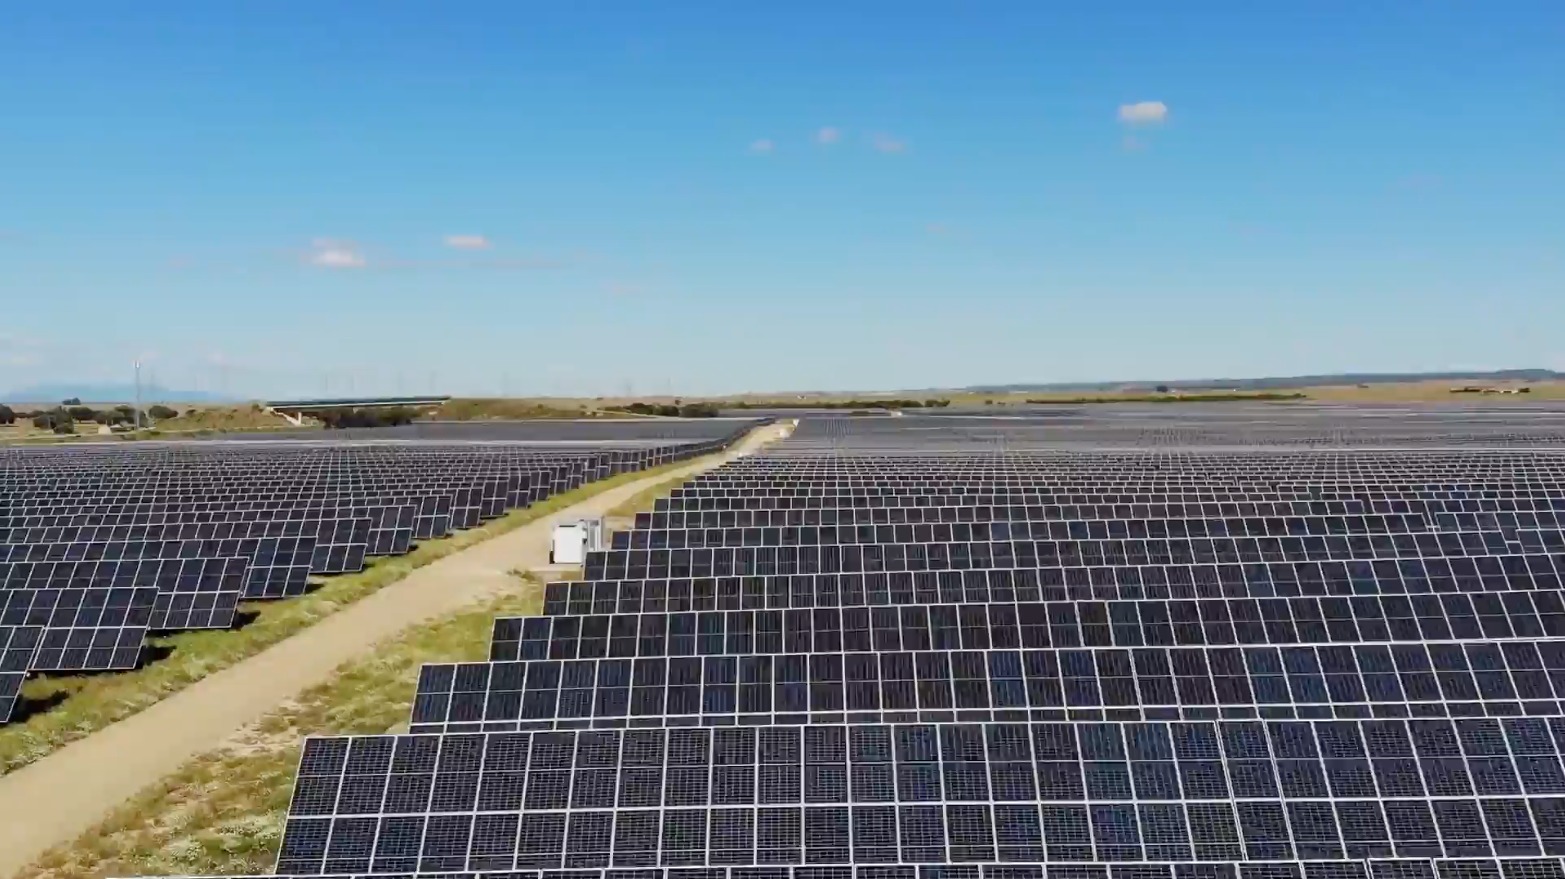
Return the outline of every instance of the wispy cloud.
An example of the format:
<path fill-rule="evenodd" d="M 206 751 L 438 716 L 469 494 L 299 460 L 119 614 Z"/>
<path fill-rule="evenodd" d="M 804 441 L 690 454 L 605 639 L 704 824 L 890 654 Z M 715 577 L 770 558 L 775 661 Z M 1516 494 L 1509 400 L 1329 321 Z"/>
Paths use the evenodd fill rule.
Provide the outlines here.
<path fill-rule="evenodd" d="M 815 140 L 817 144 L 829 146 L 837 143 L 841 140 L 842 133 L 840 129 L 832 126 L 827 126 L 820 128 L 816 133 Z"/>
<path fill-rule="evenodd" d="M 1127 152 L 1139 152 L 1144 151 L 1147 147 L 1147 143 L 1143 140 L 1133 135 L 1126 135 L 1122 138 L 1121 145 L 1122 149 Z"/>
<path fill-rule="evenodd" d="M 491 248 L 492 243 L 486 236 L 473 234 L 457 234 L 455 235 L 447 235 L 444 239 L 445 245 L 450 248 L 462 250 L 482 250 Z"/>
<path fill-rule="evenodd" d="M 751 154 L 758 155 L 770 155 L 775 149 L 775 142 L 768 138 L 762 138 L 751 142 L 748 149 Z"/>
<path fill-rule="evenodd" d="M 363 268 L 369 264 L 362 251 L 353 242 L 323 238 L 317 238 L 312 241 L 310 251 L 307 256 L 307 262 L 318 267 L 337 269 L 350 269 Z"/>
<path fill-rule="evenodd" d="M 1154 125 L 1163 123 L 1167 120 L 1169 113 L 1168 107 L 1162 101 L 1144 101 L 1120 105 L 1118 109 L 1118 118 L 1121 123 L 1132 125 Z"/>
<path fill-rule="evenodd" d="M 905 152 L 909 147 L 905 140 L 883 133 L 876 133 L 871 138 L 870 145 L 876 151 L 885 154 L 899 154 Z"/>

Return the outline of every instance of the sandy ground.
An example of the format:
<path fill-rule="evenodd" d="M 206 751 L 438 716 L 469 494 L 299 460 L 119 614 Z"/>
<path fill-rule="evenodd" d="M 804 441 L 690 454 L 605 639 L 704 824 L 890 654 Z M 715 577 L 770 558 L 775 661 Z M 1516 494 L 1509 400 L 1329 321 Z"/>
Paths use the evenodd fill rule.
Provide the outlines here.
<path fill-rule="evenodd" d="M 548 563 L 548 542 L 552 520 L 599 515 L 648 487 L 677 475 L 710 469 L 776 438 L 785 429 L 774 425 L 758 429 L 722 458 L 703 460 L 683 469 L 623 485 L 548 517 L 428 565 L 248 660 L 215 674 L 133 716 L 0 779 L 0 876 L 10 876 L 54 845 L 73 840 L 102 820 L 120 802 L 179 769 L 185 762 L 223 743 L 229 736 L 303 690 L 329 679 L 336 668 L 400 631 L 515 587 L 508 570 L 540 568 Z"/>

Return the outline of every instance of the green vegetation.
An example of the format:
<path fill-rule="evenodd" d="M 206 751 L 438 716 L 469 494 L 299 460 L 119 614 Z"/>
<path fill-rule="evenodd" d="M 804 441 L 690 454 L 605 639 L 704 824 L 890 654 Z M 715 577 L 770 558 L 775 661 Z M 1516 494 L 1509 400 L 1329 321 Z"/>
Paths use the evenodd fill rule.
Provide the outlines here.
<path fill-rule="evenodd" d="M 258 616 L 242 629 L 183 632 L 149 640 L 149 647 L 170 651 L 169 655 L 134 671 L 107 675 L 43 676 L 25 682 L 22 695 L 25 701 L 59 702 L 49 709 L 0 728 L 0 773 L 30 764 L 67 743 L 86 736 L 147 707 L 205 677 L 256 654 L 345 607 L 402 578 L 415 569 L 466 548 L 550 515 L 609 489 L 697 463 L 699 458 L 674 462 L 646 470 L 621 473 L 507 514 L 480 527 L 421 544 L 407 555 L 371 559 L 362 572 L 326 579 L 321 587 L 304 596 L 281 601 L 247 603 L 240 609 Z"/>
<path fill-rule="evenodd" d="M 605 513 L 607 518 L 633 518 L 637 512 L 651 511 L 656 500 L 667 495 L 673 490 L 691 479 L 687 474 L 660 481 L 638 492 Z"/>
<path fill-rule="evenodd" d="M 711 403 L 683 403 L 677 400 L 672 404 L 653 404 L 637 402 L 626 405 L 606 407 L 608 411 L 654 416 L 690 418 L 708 418 L 717 417 L 720 413 L 719 405 Z"/>
<path fill-rule="evenodd" d="M 541 584 L 528 580 L 518 584 L 518 592 L 403 632 L 379 645 L 360 659 L 346 665 L 329 681 L 308 690 L 233 739 L 227 746 L 192 760 L 173 775 L 118 806 L 104 821 L 76 841 L 56 847 L 16 875 L 20 879 L 89 879 L 109 875 L 233 875 L 269 873 L 274 864 L 304 736 L 320 734 L 381 734 L 408 721 L 420 666 L 426 663 L 485 659 L 492 621 L 495 616 L 536 614 L 541 608 Z"/>
<path fill-rule="evenodd" d="M 4 404 L 0 404 L 0 425 L 10 425 L 16 423 L 17 416 L 14 410 Z"/>
<path fill-rule="evenodd" d="M 341 410 L 325 410 L 314 415 L 328 429 L 393 426 L 411 424 L 418 414 L 416 410 L 408 407 L 391 407 L 389 408 L 353 408 Z"/>
<path fill-rule="evenodd" d="M 1255 393 L 1229 392 L 1225 393 L 1210 393 L 1139 395 L 1125 395 L 1090 397 L 1029 399 L 1025 403 L 1043 405 L 1066 404 L 1090 404 L 1131 402 L 1142 403 L 1184 403 L 1252 401 L 1282 401 L 1308 399 L 1304 393 L 1286 393 L 1264 392 Z"/>

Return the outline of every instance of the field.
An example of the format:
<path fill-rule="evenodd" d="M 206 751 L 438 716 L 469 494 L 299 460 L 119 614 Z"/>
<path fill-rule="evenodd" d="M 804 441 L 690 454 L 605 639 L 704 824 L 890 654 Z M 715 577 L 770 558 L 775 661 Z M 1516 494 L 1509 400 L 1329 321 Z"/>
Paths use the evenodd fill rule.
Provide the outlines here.
<path fill-rule="evenodd" d="M 475 421 L 558 420 L 580 418 L 638 418 L 614 408 L 639 403 L 742 402 L 759 410 L 771 407 L 800 408 L 858 400 L 868 402 L 890 398 L 937 399 L 958 410 L 997 407 L 1003 411 L 1040 403 L 1069 405 L 1147 402 L 1150 395 L 1168 404 L 1212 402 L 1213 396 L 1232 396 L 1240 403 L 1260 392 L 1245 391 L 1193 390 L 1158 396 L 1139 386 L 1115 392 L 1027 391 L 1000 393 L 931 390 L 886 392 L 751 394 L 710 397 L 681 397 L 663 396 L 572 398 L 533 397 L 507 398 L 454 398 L 428 417 L 440 420 Z M 1378 404 L 1447 404 L 1502 407 L 1565 400 L 1565 381 L 1523 383 L 1512 381 L 1482 382 L 1418 381 L 1349 385 L 1320 385 L 1270 392 L 1285 395 L 1301 394 L 1303 399 L 1273 401 L 1273 406 L 1301 403 Z M 100 435 L 96 424 L 79 424 L 77 436 L 60 437 L 25 422 L 0 426 L 0 442 L 43 443 L 214 436 L 223 434 L 299 430 L 278 417 L 262 412 L 257 405 L 173 404 L 182 414 L 158 424 L 154 433 Z M 1491 393 L 1453 393 L 1452 388 L 1468 386 L 1495 391 Z M 12 404 L 19 409 L 43 408 L 48 404 Z M 1527 387 L 1527 393 L 1498 393 Z M 306 429 L 319 425 L 307 420 Z M 113 404 L 88 404 L 101 408 Z"/>
<path fill-rule="evenodd" d="M 1132 804 L 1116 825 L 1190 844 L 1223 835 L 1233 813 L 1195 811 L 1175 823 L 1152 823 L 1169 798 L 1149 795 L 1157 768 L 1125 763 L 1126 791 L 1051 789 L 1064 778 L 1097 779 L 1125 759 L 1114 747 L 1078 764 L 1106 729 L 1140 749 L 1167 742 L 1168 724 L 1237 744 L 1253 726 L 1268 748 L 1296 747 L 1316 716 L 1336 717 L 1333 734 L 1433 742 L 1403 719 L 1409 710 L 1431 724 L 1458 700 L 1481 719 L 1492 701 L 1499 714 L 1551 718 L 1565 693 L 1553 693 L 1549 673 L 1565 680 L 1565 629 L 1532 597 L 1559 591 L 1550 552 L 1565 558 L 1565 517 L 1528 499 L 1480 507 L 1422 486 L 1474 479 L 1556 495 L 1565 488 L 1565 406 L 1412 406 L 1251 403 L 1007 406 L 1002 418 L 802 416 L 791 437 L 713 469 L 618 476 L 620 487 L 592 509 L 628 533 L 577 571 L 540 584 L 501 546 L 516 535 L 449 543 L 450 578 L 416 591 L 362 589 L 408 601 L 484 582 L 474 601 L 368 640 L 327 677 L 253 713 L 119 804 L 19 864 L 21 877 L 408 871 L 406 860 L 372 861 L 374 848 L 335 842 L 330 856 L 315 814 L 394 839 L 409 817 L 455 825 L 466 813 L 331 794 L 332 790 L 501 790 L 509 778 L 534 793 L 483 810 L 485 822 L 504 827 L 550 827 L 549 784 L 569 792 L 577 814 L 618 827 L 614 796 L 671 797 L 664 788 L 688 762 L 702 778 L 667 787 L 717 822 L 715 764 L 725 775 L 722 810 L 805 802 L 819 807 L 808 833 L 784 821 L 769 829 L 778 851 L 761 851 L 758 835 L 723 837 L 730 845 L 718 854 L 705 836 L 684 840 L 678 858 L 852 864 L 857 852 L 834 840 L 878 839 L 874 823 L 853 824 L 833 816 L 867 806 L 856 787 L 882 769 L 907 787 L 903 800 L 935 796 L 917 785 L 1001 784 L 1009 759 L 1028 768 L 1045 759 L 1007 732 L 1006 717 L 1047 717 L 1038 748 L 1063 736 L 1082 743 L 1049 755 L 1064 775 L 962 795 L 951 787 L 945 796 L 1005 808 L 1017 838 L 1015 863 L 1126 861 L 1130 848 L 1028 848 L 1030 821 L 1039 840 L 1066 839 L 1060 811 Z M 538 865 L 572 845 L 583 860 L 653 858 L 681 839 L 672 812 L 638 812 L 658 831 L 551 838 L 541 829 L 479 835 L 472 851 L 424 861 L 446 870 Z M 493 751 L 468 769 L 408 753 L 401 768 L 361 761 L 349 778 L 304 736 L 353 736 L 350 755 L 477 731 L 483 716 L 491 747 L 538 749 L 536 762 Z M 85 699 L 47 676 L 27 684 L 61 730 L 100 742 L 82 707 L 121 704 L 157 687 L 140 672 L 96 678 L 129 688 Z M 453 425 L 454 435 L 594 441 L 605 430 L 643 430 L 643 436 L 717 427 L 715 421 Z M 280 617 L 263 616 L 238 631 L 178 634 L 172 664 L 185 680 L 211 672 L 183 664 L 234 634 L 284 647 L 323 630 L 301 621 L 294 637 L 268 638 Z M 1327 675 L 1297 652 L 1384 650 L 1407 693 L 1359 678 L 1358 666 Z M 886 818 L 956 840 L 966 825 L 891 797 Z M 742 779 L 764 735 L 769 762 L 802 735 L 803 771 Z M 604 747 L 631 760 L 630 734 L 667 743 L 656 778 L 620 759 L 600 763 Z M 1214 750 L 1210 781 L 1232 800 L 1258 769 Z M 880 858 L 946 864 L 959 857 L 914 847 L 921 837 L 885 835 Z M 1489 579 L 1465 578 L 1457 557 L 1519 555 Z M 1402 613 L 1391 598 L 1446 592 L 1437 615 Z M 417 834 L 399 842 L 428 860 L 450 847 L 445 834 Z M 1279 700 L 1260 670 L 1277 648 L 1294 651 L 1279 667 L 1287 694 Z M 1388 552 L 1398 563 L 1351 571 L 1337 553 Z M 1443 669 L 1437 683 L 1416 685 L 1419 666 L 1406 651 L 1430 651 Z M 1282 824 L 1272 833 L 1293 852 L 1309 845 L 1307 824 Z M 331 580 L 296 608 L 414 554 Z M 1338 841 L 1362 829 L 1325 810 L 1310 820 L 1329 823 Z M 1414 535 L 1474 531 L 1483 536 L 1454 543 L 1420 544 Z M 1529 597 L 1526 601 L 1465 603 L 1470 589 Z M 1284 542 L 1290 535 L 1344 533 L 1356 542 Z M 617 684 L 610 663 L 636 663 L 638 682 Z M 858 750 L 840 750 L 830 731 L 869 736 Z M 543 616 L 505 636 L 493 618 Z M 810 655 L 791 679 L 774 653 Z M 700 680 L 680 676 L 744 667 L 745 695 L 729 672 Z M 916 722 L 929 727 L 928 742 L 884 724 Z M 1423 857 L 1456 857 L 1458 843 L 1426 845 Z M 1273 794 L 1283 808 L 1313 808 L 1302 794 Z M 1518 663 L 1505 686 L 1483 670 Z M 648 529 L 630 517 L 662 500 Z M 1266 726 L 1240 719 L 1266 700 Z M 1524 824 L 1541 848 L 1544 818 Z M 1315 858 L 1348 871 L 1362 859 Z M 876 758 L 875 735 L 898 743 Z M 238 673 L 260 659 L 222 660 Z M 1216 653 L 1250 656 L 1230 669 Z M 443 750 L 487 740 L 446 738 Z M 1022 650 L 1013 673 L 1000 654 Z M 13 749 L 12 766 L 38 758 Z M 1417 833 L 1381 818 L 1393 835 Z M 1366 600 L 1332 604 L 1348 590 Z M 1396 513 L 1367 506 L 1396 499 Z"/>

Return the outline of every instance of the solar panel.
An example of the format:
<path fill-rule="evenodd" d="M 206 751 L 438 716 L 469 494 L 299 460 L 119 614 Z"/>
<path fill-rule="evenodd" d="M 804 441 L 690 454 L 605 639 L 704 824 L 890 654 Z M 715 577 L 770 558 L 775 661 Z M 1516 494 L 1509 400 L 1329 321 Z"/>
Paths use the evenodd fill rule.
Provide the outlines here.
<path fill-rule="evenodd" d="M 372 736 L 307 740 L 277 868 L 284 872 L 363 871 L 794 864 L 1111 862 L 1538 855 L 1565 847 L 1565 717 L 1508 719 L 764 726 L 756 728 L 608 730 L 437 736 Z"/>
<path fill-rule="evenodd" d="M 1071 567 L 837 573 L 571 581 L 546 584 L 543 613 L 551 615 L 900 605 L 907 604 L 1035 602 L 1039 601 L 1302 597 L 1479 593 L 1565 588 L 1559 571 L 1565 570 L 1565 555 L 1538 554 L 1340 562 L 1279 562 L 1214 565 L 1103 565 Z"/>
<path fill-rule="evenodd" d="M 1125 648 L 732 655 L 438 664 L 422 669 L 412 719 L 415 731 L 495 731 L 644 722 L 695 724 L 842 721 L 844 715 L 883 722 L 939 722 L 959 720 L 1154 719 L 1462 716 L 1557 713 L 1565 693 L 1565 640 L 1269 647 Z"/>
<path fill-rule="evenodd" d="M 691 480 L 587 562 L 584 582 L 548 584 L 542 617 L 496 620 L 487 662 L 435 664 L 421 669 L 408 735 L 311 739 L 306 746 L 277 862 L 279 874 L 490 875 L 531 879 L 1471 879 L 1565 879 L 1565 456 L 1526 451 L 1010 451 L 995 436 L 1041 447 L 1095 419 L 1057 418 L 1040 434 L 1023 419 L 942 420 L 917 418 L 807 419 L 793 440 Z M 340 569 L 419 533 L 436 515 L 468 528 L 516 503 L 627 467 L 628 459 L 607 455 L 560 467 L 471 468 L 440 493 L 445 508 L 367 491 L 323 509 L 314 567 Z M 1219 429 L 1165 408 L 1145 444 L 1172 446 L 1229 434 L 1272 436 L 1252 419 Z M 1535 445 L 1542 434 L 1475 424 L 1465 440 Z M 29 497 L 70 504 L 69 489 L 42 480 Z M 128 467 L 114 478 L 127 500 L 140 490 Z"/>
<path fill-rule="evenodd" d="M 585 567 L 587 579 L 784 574 L 831 572 L 946 570 L 1164 564 L 1241 564 L 1286 561 L 1336 561 L 1442 557 L 1484 557 L 1521 553 L 1522 546 L 1498 532 L 1440 532 L 1322 537 L 1165 538 L 1038 541 L 1013 541 L 718 548 L 714 549 L 616 550 L 589 553 Z"/>
<path fill-rule="evenodd" d="M 497 619 L 489 659 L 495 660 L 739 654 L 1106 646 L 1345 644 L 1371 642 L 1565 637 L 1565 590 L 1539 590 L 1474 595 L 1465 593 L 1314 598 L 1207 599 L 1127 601 L 1075 601 L 660 613 Z"/>
<path fill-rule="evenodd" d="M 10 720 L 24 680 L 38 651 L 43 632 L 42 627 L 28 626 L 0 625 L 0 725 Z"/>
<path fill-rule="evenodd" d="M 68 587 L 12 588 L 0 593 L 0 625 L 43 627 L 42 639 L 31 666 L 31 671 L 50 672 L 123 670 L 136 668 L 159 593 L 156 587 L 112 586 Z"/>
<path fill-rule="evenodd" d="M 248 560 L 243 558 L 207 558 L 203 559 L 176 559 L 157 562 L 152 581 L 158 584 L 159 592 L 150 623 L 151 628 L 158 631 L 228 628 L 233 625 L 239 601 L 245 590 L 248 579 Z M 136 576 L 132 582 L 138 582 L 143 578 Z"/>

